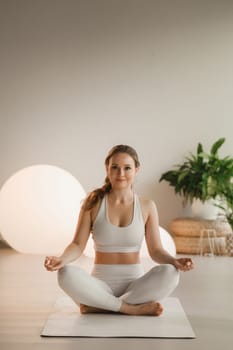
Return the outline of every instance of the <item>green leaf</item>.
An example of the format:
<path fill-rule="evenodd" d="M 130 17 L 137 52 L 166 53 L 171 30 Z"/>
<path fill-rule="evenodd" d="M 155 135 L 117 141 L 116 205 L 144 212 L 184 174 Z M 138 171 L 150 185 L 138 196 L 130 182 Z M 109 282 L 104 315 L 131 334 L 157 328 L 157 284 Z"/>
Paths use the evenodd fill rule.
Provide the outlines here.
<path fill-rule="evenodd" d="M 201 143 L 198 143 L 197 152 L 198 155 L 201 155 L 199 154 L 203 152 L 203 147 Z"/>
<path fill-rule="evenodd" d="M 188 172 L 187 171 L 183 171 L 185 172 L 179 174 L 178 179 L 178 183 L 182 183 L 180 182 L 187 176 Z"/>
<path fill-rule="evenodd" d="M 211 155 L 216 155 L 218 150 L 222 145 L 225 141 L 225 138 L 221 138 L 215 142 L 211 148 Z"/>

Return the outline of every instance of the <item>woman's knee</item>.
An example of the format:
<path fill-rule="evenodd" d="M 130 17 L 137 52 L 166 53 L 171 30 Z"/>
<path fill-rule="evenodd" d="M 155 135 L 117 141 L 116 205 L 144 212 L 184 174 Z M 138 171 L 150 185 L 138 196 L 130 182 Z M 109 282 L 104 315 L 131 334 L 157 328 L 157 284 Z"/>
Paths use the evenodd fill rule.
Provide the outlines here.
<path fill-rule="evenodd" d="M 82 270 L 79 267 L 70 265 L 71 266 L 67 265 L 58 270 L 57 274 L 57 278 L 59 286 L 64 289 L 64 288 L 68 283 L 69 285 L 71 280 L 72 281 L 74 277 L 74 273 L 76 276 L 75 280 L 76 279 L 78 274 L 79 274 L 79 270 Z"/>
<path fill-rule="evenodd" d="M 60 287 L 63 287 L 66 282 L 67 282 L 68 276 L 70 274 L 69 271 L 69 266 L 65 266 L 63 267 L 57 271 L 57 277 L 58 283 Z"/>
<path fill-rule="evenodd" d="M 180 276 L 179 272 L 173 265 L 169 264 L 161 264 L 163 265 L 156 266 L 153 268 L 152 269 L 152 273 L 159 274 L 161 282 L 162 282 L 163 279 L 165 283 L 171 282 L 175 287 L 179 282 L 179 276 Z"/>

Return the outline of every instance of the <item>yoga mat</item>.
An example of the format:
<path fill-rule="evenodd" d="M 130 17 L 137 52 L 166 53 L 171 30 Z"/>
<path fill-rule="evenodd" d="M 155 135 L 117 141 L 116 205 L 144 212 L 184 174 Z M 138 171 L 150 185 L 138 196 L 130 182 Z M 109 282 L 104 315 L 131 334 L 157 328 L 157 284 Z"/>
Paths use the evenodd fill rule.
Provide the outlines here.
<path fill-rule="evenodd" d="M 55 304 L 54 312 L 50 315 L 40 336 L 49 337 L 122 337 L 163 338 L 195 338 L 195 335 L 178 298 L 169 297 L 163 300 L 162 304 L 164 308 L 163 314 L 159 317 L 149 316 L 132 316 L 117 314 L 90 314 L 80 315 L 78 306 L 69 297 L 60 297 Z"/>

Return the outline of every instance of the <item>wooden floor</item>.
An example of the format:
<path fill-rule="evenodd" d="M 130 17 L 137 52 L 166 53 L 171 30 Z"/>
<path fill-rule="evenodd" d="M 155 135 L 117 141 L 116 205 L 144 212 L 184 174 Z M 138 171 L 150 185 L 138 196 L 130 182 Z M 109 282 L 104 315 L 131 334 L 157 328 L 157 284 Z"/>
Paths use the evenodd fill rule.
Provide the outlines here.
<path fill-rule="evenodd" d="M 19 254 L 12 250 L 4 248 L 0 250 L 0 350 L 21 349 L 52 349 L 61 350 L 78 349 L 87 350 L 91 349 L 112 350 L 136 349 L 183 350 L 204 349 L 229 350 L 233 348 L 233 257 L 193 257 L 196 265 L 196 269 L 188 273 L 182 273 L 180 284 L 173 295 L 179 297 L 196 335 L 197 339 L 143 339 L 65 338 L 41 338 L 40 333 L 57 297 L 64 294 L 58 288 L 56 280 L 56 273 L 47 272 L 43 267 L 43 257 L 41 256 Z M 90 270 L 90 260 L 84 257 L 78 263 Z M 146 267 L 150 266 L 151 262 L 144 262 Z"/>

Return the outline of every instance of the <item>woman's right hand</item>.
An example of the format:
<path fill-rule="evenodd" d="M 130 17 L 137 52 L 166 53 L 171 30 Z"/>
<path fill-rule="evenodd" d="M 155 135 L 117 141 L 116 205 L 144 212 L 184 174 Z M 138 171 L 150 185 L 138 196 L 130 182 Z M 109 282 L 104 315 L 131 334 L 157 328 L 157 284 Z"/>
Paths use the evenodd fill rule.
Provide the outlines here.
<path fill-rule="evenodd" d="M 63 260 L 59 257 L 51 256 L 47 256 L 45 259 L 44 264 L 45 268 L 49 271 L 55 271 L 61 269 L 64 265 L 64 264 Z"/>

